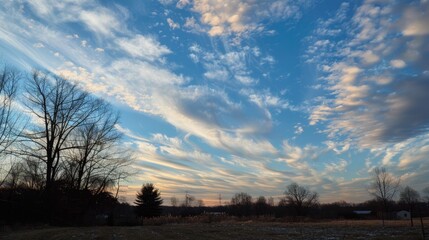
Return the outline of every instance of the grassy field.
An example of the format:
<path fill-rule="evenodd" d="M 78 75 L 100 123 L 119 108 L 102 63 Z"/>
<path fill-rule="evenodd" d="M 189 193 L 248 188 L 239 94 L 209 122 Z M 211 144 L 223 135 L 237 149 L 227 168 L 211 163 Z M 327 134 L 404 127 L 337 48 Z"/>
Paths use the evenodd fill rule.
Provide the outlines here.
<path fill-rule="evenodd" d="M 20 230 L 18 231 L 6 231 L 0 232 L 0 239 L 8 240 L 47 239 L 64 240 L 69 239 L 114 240 L 127 239 L 131 240 L 158 239 L 196 239 L 194 240 L 205 239 L 211 240 L 220 239 L 274 239 L 280 239 L 284 240 L 291 239 L 312 239 L 325 240 L 360 239 L 364 240 L 375 239 L 403 240 L 422 239 L 419 226 L 412 228 L 408 226 L 408 222 L 400 221 L 394 221 L 388 222 L 386 227 L 382 228 L 379 221 L 337 221 L 314 223 L 269 223 L 249 221 L 245 222 L 233 221 L 229 222 L 212 223 L 170 224 L 158 226 L 112 227 L 48 228 Z M 429 224 L 427 220 L 425 224 Z"/>

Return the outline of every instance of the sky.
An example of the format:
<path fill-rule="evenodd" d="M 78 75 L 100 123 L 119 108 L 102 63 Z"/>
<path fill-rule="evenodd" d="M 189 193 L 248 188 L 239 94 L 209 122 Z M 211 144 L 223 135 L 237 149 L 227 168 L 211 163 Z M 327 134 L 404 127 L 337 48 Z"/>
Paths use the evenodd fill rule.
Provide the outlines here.
<path fill-rule="evenodd" d="M 142 183 L 151 182 L 160 189 L 165 205 L 173 195 L 182 201 L 186 192 L 210 205 L 218 203 L 220 193 L 223 201 L 229 201 L 235 193 L 246 192 L 256 198 L 261 195 L 279 200 L 288 184 L 295 182 L 319 193 L 321 202 L 345 201 L 359 202 L 371 199 L 368 189 L 374 167 L 382 166 L 401 180 L 403 186 L 408 185 L 420 191 L 429 184 L 429 0 L 370 0 L 366 1 L 308 0 L 146 0 L 142 1 L 42 0 L 3 0 L 0 9 L 0 60 L 22 69 L 45 69 L 66 78 L 107 101 L 122 114 L 118 130 L 125 134 L 122 143 L 135 151 L 135 160 L 132 165 L 137 174 L 122 184 L 121 196 L 131 203 Z"/>

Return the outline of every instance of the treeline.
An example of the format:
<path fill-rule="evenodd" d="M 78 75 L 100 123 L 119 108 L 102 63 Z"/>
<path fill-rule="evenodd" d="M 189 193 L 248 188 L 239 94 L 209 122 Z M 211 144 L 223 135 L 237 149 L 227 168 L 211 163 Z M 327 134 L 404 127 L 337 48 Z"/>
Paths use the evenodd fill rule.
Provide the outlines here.
<path fill-rule="evenodd" d="M 151 218 L 163 215 L 168 216 L 185 217 L 203 215 L 220 216 L 251 217 L 259 217 L 286 218 L 292 221 L 299 221 L 305 219 L 382 219 L 384 225 L 384 219 L 397 219 L 396 213 L 404 210 L 409 211 L 409 218 L 411 214 L 410 224 L 413 225 L 412 217 L 422 217 L 429 216 L 429 188 L 424 189 L 421 195 L 409 186 L 399 189 L 399 181 L 393 178 L 393 176 L 387 173 L 386 169 L 375 169 L 374 181 L 374 185 L 381 184 L 382 191 L 386 191 L 389 187 L 392 191 L 388 199 L 381 199 L 376 191 L 372 194 L 376 197 L 372 200 L 361 203 L 348 203 L 344 201 L 324 204 L 319 203 L 319 198 L 318 194 L 296 183 L 292 183 L 287 186 L 283 196 L 276 205 L 272 197 L 267 198 L 263 196 L 255 198 L 244 192 L 236 193 L 229 202 L 225 202 L 213 207 L 206 207 L 202 200 L 196 200 L 193 196 L 186 193 L 181 205 L 178 198 L 172 197 L 170 201 L 171 206 L 160 207 L 162 201 L 159 191 L 151 184 L 144 185 L 137 196 L 136 209 L 146 209 L 142 212 L 137 211 L 137 216 L 145 218 Z M 394 202 L 393 197 L 398 191 L 399 195 L 399 200 Z M 378 177 L 383 179 L 383 181 L 377 182 Z"/>
<path fill-rule="evenodd" d="M 322 220 L 324 219 L 334 220 L 347 219 L 353 220 L 362 219 L 381 219 L 381 210 L 379 203 L 375 200 L 370 200 L 360 203 L 350 203 L 345 201 L 329 203 L 323 203 L 307 208 L 299 215 L 296 214 L 296 209 L 289 205 L 263 205 L 254 201 L 245 208 L 235 206 L 229 203 L 221 206 L 195 206 L 191 207 L 177 206 L 163 206 L 161 216 L 167 216 L 186 217 L 203 215 L 224 216 L 230 216 L 247 219 L 249 218 L 274 219 L 278 218 L 287 221 Z M 391 201 L 390 206 L 390 214 L 386 214 L 387 218 L 393 220 L 397 219 L 396 213 L 403 210 L 407 210 L 406 205 L 400 202 Z M 413 211 L 414 216 L 419 216 L 420 212 L 424 218 L 429 216 L 429 208 L 427 203 L 420 202 Z M 369 212 L 362 214 L 359 212 Z"/>
<path fill-rule="evenodd" d="M 120 181 L 129 176 L 128 167 L 133 155 L 120 146 L 121 133 L 116 128 L 119 116 L 107 102 L 85 91 L 78 86 L 63 78 L 52 74 L 38 71 L 30 73 L 21 72 L 4 66 L 0 73 L 0 225 L 32 222 L 49 223 L 54 225 L 83 224 L 93 221 L 99 213 L 111 211 L 118 204 L 117 195 Z"/>
<path fill-rule="evenodd" d="M 429 202 L 418 201 L 410 210 L 408 203 L 401 201 L 389 201 L 389 212 L 383 212 L 384 210 L 379 201 L 375 200 L 371 200 L 360 203 L 349 203 L 344 201 L 329 203 L 320 203 L 303 207 L 299 211 L 296 205 L 281 201 L 277 204 L 269 204 L 262 195 L 256 199 L 243 204 L 234 204 L 232 201 L 221 206 L 208 207 L 202 206 L 186 207 L 182 206 L 172 207 L 164 207 L 163 215 L 182 216 L 194 216 L 205 213 L 214 214 L 220 214 L 238 217 L 261 217 L 286 218 L 291 221 L 298 221 L 308 219 L 381 219 L 383 214 L 386 219 L 397 219 L 396 213 L 405 210 L 410 212 L 412 217 L 425 217 L 429 216 Z"/>

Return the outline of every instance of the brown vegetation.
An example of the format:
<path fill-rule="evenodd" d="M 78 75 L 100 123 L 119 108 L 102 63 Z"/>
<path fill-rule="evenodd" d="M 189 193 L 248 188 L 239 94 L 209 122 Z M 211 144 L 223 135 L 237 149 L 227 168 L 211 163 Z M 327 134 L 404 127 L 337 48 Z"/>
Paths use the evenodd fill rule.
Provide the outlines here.
<path fill-rule="evenodd" d="M 379 222 L 374 220 L 358 221 L 335 221 L 313 222 L 290 223 L 280 222 L 260 222 L 256 220 L 237 221 L 232 218 L 227 218 L 220 222 L 208 224 L 193 221 L 198 220 L 195 218 L 180 218 L 189 220 L 193 223 L 180 223 L 157 226 L 152 225 L 140 227 L 103 227 L 81 228 L 46 228 L 34 230 L 24 230 L 11 233 L 3 233 L 2 239 L 8 240 L 11 239 L 53 239 L 57 240 L 66 239 L 159 239 L 259 239 L 387 239 L 398 240 L 419 239 L 420 235 L 418 228 L 410 228 L 407 221 L 386 221 L 386 228 L 379 228 Z"/>

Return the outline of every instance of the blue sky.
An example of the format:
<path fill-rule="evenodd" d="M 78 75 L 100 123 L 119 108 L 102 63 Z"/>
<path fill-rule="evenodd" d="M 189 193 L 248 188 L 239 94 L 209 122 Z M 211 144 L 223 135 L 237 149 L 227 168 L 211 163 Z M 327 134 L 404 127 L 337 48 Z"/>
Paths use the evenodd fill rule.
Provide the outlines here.
<path fill-rule="evenodd" d="M 210 205 L 216 203 L 220 193 L 227 202 L 235 192 L 247 192 L 255 197 L 262 195 L 279 199 L 287 185 L 294 181 L 318 192 L 323 202 L 344 200 L 358 202 L 370 199 L 367 189 L 373 167 L 384 166 L 405 184 L 420 190 L 427 186 L 429 175 L 429 93 L 429 1 L 363 1 L 211 0 L 107 1 L 72 0 L 6 1 L 0 7 L 0 56 L 2 61 L 23 69 L 42 68 L 63 76 L 108 101 L 121 113 L 121 122 L 118 128 L 124 135 L 123 144 L 135 149 L 136 159 L 133 166 L 139 173 L 123 185 L 122 195 L 131 201 L 143 182 L 153 182 L 161 191 L 166 203 L 171 195 L 182 199 L 186 191 Z"/>

